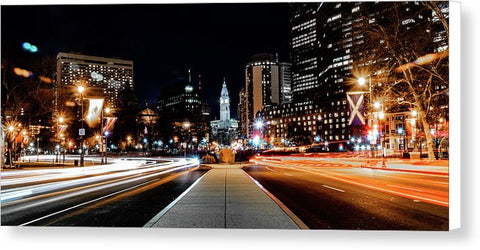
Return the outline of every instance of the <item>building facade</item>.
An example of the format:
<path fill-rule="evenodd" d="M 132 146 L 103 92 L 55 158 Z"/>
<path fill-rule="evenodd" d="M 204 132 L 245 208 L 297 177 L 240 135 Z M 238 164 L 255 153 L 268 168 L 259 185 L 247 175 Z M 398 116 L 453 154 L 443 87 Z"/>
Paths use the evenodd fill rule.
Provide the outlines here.
<path fill-rule="evenodd" d="M 263 109 L 273 105 L 278 105 L 292 101 L 290 92 L 291 86 L 291 75 L 290 64 L 286 63 L 280 63 L 272 54 L 257 54 L 252 57 L 250 62 L 246 65 L 245 76 L 246 81 L 244 90 L 245 92 L 244 97 L 240 96 L 240 107 L 242 107 L 241 122 L 241 126 L 245 136 L 250 137 L 253 132 L 253 125 L 259 112 Z"/>
<path fill-rule="evenodd" d="M 190 82 L 183 80 L 178 81 L 161 89 L 161 94 L 157 101 L 157 110 L 159 114 L 159 132 L 160 136 L 163 141 L 172 141 L 176 144 L 186 143 L 191 146 L 197 144 L 203 140 L 208 140 L 210 135 L 210 109 L 204 98 L 198 85 L 196 86 Z"/>
<path fill-rule="evenodd" d="M 85 55 L 73 53 L 64 53 L 62 52 L 57 55 L 57 72 L 56 81 L 54 85 L 55 95 L 55 113 L 62 109 L 62 105 L 71 100 L 76 92 L 75 86 L 82 85 L 87 88 L 87 94 L 91 96 L 105 98 L 105 105 L 113 109 L 117 107 L 118 98 L 119 93 L 125 88 L 129 88 L 133 90 L 134 86 L 133 71 L 133 61 L 126 60 Z"/>
<path fill-rule="evenodd" d="M 378 2 L 325 2 L 323 3 L 291 3 L 290 21 L 290 52 L 292 76 L 292 88 L 293 105 L 287 105 L 265 106 L 262 114 L 267 125 L 266 130 L 276 138 L 280 136 L 294 138 L 287 135 L 285 120 L 292 123 L 295 119 L 296 126 L 304 126 L 296 130 L 311 132 L 307 136 L 321 142 L 338 142 L 338 145 L 344 145 L 353 137 L 364 135 L 364 126 L 356 126 L 349 124 L 350 112 L 347 97 L 347 92 L 364 92 L 366 101 L 364 103 L 369 127 L 373 126 L 371 109 L 367 108 L 373 105 L 370 101 L 382 83 L 376 80 L 372 85 L 372 91 L 365 87 L 360 87 L 357 80 L 361 77 L 375 77 L 374 65 L 380 65 L 388 58 L 377 51 L 371 44 L 378 44 L 381 40 L 374 40 L 365 33 L 369 26 L 376 23 L 387 22 L 391 19 L 390 11 L 397 11 L 402 19 L 399 27 L 406 35 L 419 26 L 431 32 L 435 47 L 428 50 L 434 52 L 440 52 L 447 49 L 448 40 L 443 29 L 432 28 L 441 21 L 433 12 L 418 2 L 408 2 L 395 4 Z M 310 106 L 315 110 L 316 118 L 322 117 L 321 123 L 315 121 L 317 128 L 313 126 L 313 114 L 305 116 L 305 123 L 303 119 L 305 110 L 310 110 Z M 441 10 L 448 18 L 448 3 L 441 6 Z M 447 86 L 436 86 L 440 91 Z M 291 112 L 292 109 L 300 113 Z M 307 122 L 310 115 L 310 124 Z M 393 10 L 393 6 L 398 9 Z"/>

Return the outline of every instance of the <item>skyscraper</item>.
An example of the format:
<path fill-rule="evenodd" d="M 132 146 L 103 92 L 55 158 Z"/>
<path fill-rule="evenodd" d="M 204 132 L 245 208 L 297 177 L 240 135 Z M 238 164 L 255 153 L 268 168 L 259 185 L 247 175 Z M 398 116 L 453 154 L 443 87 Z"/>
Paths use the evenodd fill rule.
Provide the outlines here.
<path fill-rule="evenodd" d="M 244 116 L 246 130 L 244 135 L 251 136 L 254 121 L 259 112 L 264 108 L 274 105 L 278 105 L 282 103 L 291 101 L 290 92 L 291 75 L 290 66 L 288 63 L 280 63 L 273 55 L 264 53 L 265 54 L 257 54 L 252 57 L 250 62 L 246 66 L 245 101 L 245 105 Z"/>
<path fill-rule="evenodd" d="M 281 62 L 279 64 L 279 73 L 280 95 L 280 103 L 288 103 L 292 102 L 292 91 L 291 87 L 292 81 L 291 63 Z"/>
<path fill-rule="evenodd" d="M 438 16 L 419 2 L 404 2 L 396 4 L 381 2 L 326 2 L 322 3 L 291 3 L 290 30 L 291 39 L 290 43 L 293 80 L 292 85 L 293 99 L 296 106 L 304 103 L 304 107 L 312 105 L 321 109 L 323 121 L 316 130 L 321 131 L 321 140 L 336 141 L 349 140 L 353 128 L 348 126 L 348 121 L 350 114 L 347 103 L 346 92 L 351 91 L 366 91 L 357 87 L 358 73 L 373 76 L 377 65 L 382 65 L 385 60 L 389 60 L 388 56 L 379 53 L 378 47 L 383 46 L 380 38 L 372 40 L 367 31 L 372 25 L 392 22 L 391 17 L 392 12 L 396 12 L 400 19 L 397 26 L 406 42 L 412 29 L 420 29 L 432 33 L 432 38 L 437 47 L 429 50 L 433 52 L 438 52 L 446 49 L 448 39 L 445 35 L 445 30 L 430 28 L 432 23 L 440 22 Z M 442 12 L 448 13 L 448 3 L 440 5 Z M 416 35 L 410 34 L 413 40 Z M 373 91 L 378 86 L 373 85 Z"/>
<path fill-rule="evenodd" d="M 245 88 L 242 88 L 239 94 L 239 103 L 237 108 L 237 112 L 239 120 L 239 136 L 243 138 L 247 135 L 247 131 L 246 102 L 246 97 Z"/>

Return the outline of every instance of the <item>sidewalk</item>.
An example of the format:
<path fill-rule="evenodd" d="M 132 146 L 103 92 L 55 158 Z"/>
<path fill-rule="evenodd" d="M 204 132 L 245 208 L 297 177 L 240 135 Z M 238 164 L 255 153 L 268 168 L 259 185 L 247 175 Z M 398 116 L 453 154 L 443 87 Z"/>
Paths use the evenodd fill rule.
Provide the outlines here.
<path fill-rule="evenodd" d="M 303 227 L 305 226 L 290 212 L 293 219 L 274 201 L 241 169 L 242 165 L 234 164 L 236 165 L 209 165 L 213 168 L 210 170 L 178 198 L 148 222 L 144 227 L 175 228 L 231 228 L 266 229 L 299 229 L 294 219 Z"/>

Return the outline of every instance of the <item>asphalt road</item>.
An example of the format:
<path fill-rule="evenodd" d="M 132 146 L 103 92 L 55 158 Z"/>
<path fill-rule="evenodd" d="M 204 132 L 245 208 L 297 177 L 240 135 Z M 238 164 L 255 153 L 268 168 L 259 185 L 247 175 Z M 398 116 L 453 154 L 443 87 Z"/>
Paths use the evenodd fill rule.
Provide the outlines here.
<path fill-rule="evenodd" d="M 283 157 L 270 158 L 266 157 L 258 163 L 263 165 L 253 165 L 243 169 L 283 203 L 311 229 L 350 229 L 373 230 L 448 230 L 448 176 L 377 170 L 361 168 L 344 160 L 320 159 L 313 161 L 298 160 L 290 161 Z"/>
<path fill-rule="evenodd" d="M 47 226 L 88 226 L 111 227 L 141 227 L 183 192 L 197 179 L 204 174 L 205 170 L 198 170 L 198 162 L 181 160 L 148 160 L 121 161 L 108 165 L 98 167 L 70 168 L 61 169 L 57 168 L 19 171 L 2 171 L 1 212 L 2 225 Z"/>

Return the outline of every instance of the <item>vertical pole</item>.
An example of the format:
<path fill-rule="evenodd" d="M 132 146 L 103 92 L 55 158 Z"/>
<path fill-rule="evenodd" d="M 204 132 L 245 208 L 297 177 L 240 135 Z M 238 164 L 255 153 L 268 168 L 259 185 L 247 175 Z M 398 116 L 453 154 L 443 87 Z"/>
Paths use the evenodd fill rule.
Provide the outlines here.
<path fill-rule="evenodd" d="M 403 143 L 404 153 L 407 152 L 406 134 L 406 116 L 404 116 L 403 123 Z"/>
<path fill-rule="evenodd" d="M 16 136 L 14 132 L 13 143 L 13 159 L 12 164 L 14 167 L 15 168 L 16 168 L 15 161 L 17 159 L 16 150 Z"/>
<path fill-rule="evenodd" d="M 105 136 L 105 151 L 104 153 L 105 157 L 105 161 L 104 161 L 106 165 L 107 163 L 107 154 L 108 142 L 108 138 L 109 137 Z"/>
<path fill-rule="evenodd" d="M 84 146 L 83 135 L 81 135 L 80 145 L 81 153 L 80 162 L 80 166 L 84 166 Z M 83 93 L 81 93 L 81 119 L 82 131 L 84 128 L 84 109 L 83 104 L 84 106 L 83 99 Z"/>
<path fill-rule="evenodd" d="M 58 133 L 59 124 L 58 117 L 54 118 L 56 119 L 56 124 L 55 139 L 54 141 L 57 142 L 59 136 Z M 58 152 L 57 145 L 59 144 L 56 144 L 55 147 L 55 163 L 58 163 Z"/>
<path fill-rule="evenodd" d="M 104 150 L 104 143 L 103 145 L 104 137 L 104 131 L 103 131 L 104 129 L 103 124 L 104 110 L 102 107 L 101 116 L 101 138 L 100 136 L 101 140 L 101 148 L 100 146 L 101 152 L 101 163 L 103 166 L 104 162 L 104 151 L 106 151 L 106 147 Z"/>
<path fill-rule="evenodd" d="M 36 140 L 37 142 L 37 162 L 39 162 L 39 139 L 37 136 Z"/>
<path fill-rule="evenodd" d="M 371 75 L 368 76 L 369 82 L 369 97 L 370 103 L 369 101 L 370 111 L 370 116 L 372 128 L 373 126 L 374 119 L 373 116 L 373 95 L 372 88 Z M 375 157 L 375 153 L 374 144 L 373 145 L 370 141 L 371 147 L 371 153 L 373 159 Z M 372 130 L 372 135 L 373 133 L 373 128 Z"/>

